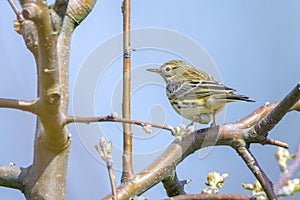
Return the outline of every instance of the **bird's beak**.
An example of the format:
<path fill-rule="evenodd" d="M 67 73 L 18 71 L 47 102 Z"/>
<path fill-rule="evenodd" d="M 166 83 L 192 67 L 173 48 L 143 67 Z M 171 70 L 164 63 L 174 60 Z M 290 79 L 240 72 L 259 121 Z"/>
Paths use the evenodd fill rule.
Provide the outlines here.
<path fill-rule="evenodd" d="M 147 69 L 147 71 L 156 73 L 160 73 L 160 70 L 158 69 Z"/>

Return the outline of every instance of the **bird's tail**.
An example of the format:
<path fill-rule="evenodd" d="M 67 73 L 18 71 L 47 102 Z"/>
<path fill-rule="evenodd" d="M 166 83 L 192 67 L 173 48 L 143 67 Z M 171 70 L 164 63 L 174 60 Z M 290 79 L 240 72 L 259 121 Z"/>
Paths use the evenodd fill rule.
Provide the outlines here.
<path fill-rule="evenodd" d="M 229 102 L 241 101 L 250 102 L 256 102 L 256 101 L 248 97 L 249 96 L 235 94 L 231 93 L 227 93 L 226 96 L 226 101 Z"/>

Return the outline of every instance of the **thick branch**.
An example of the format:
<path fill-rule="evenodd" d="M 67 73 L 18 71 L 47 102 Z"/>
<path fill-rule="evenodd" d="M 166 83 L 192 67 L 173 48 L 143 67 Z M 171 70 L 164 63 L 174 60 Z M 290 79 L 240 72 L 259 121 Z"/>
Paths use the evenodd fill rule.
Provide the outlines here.
<path fill-rule="evenodd" d="M 237 132 L 232 131 L 232 125 L 226 125 L 219 127 L 215 127 L 211 129 L 202 129 L 185 137 L 182 141 L 174 141 L 159 158 L 155 161 L 148 167 L 135 177 L 134 181 L 122 184 L 117 190 L 117 199 L 127 199 L 132 196 L 139 195 L 164 179 L 171 173 L 175 166 L 176 166 L 189 155 L 202 148 L 210 146 L 225 145 L 229 145 L 230 147 L 234 143 L 232 138 L 242 138 L 244 133 L 243 131 Z M 110 195 L 103 199 L 111 199 Z"/>
<path fill-rule="evenodd" d="M 279 101 L 272 104 L 264 105 L 257 109 L 249 115 L 243 118 L 237 122 L 235 123 L 238 127 L 239 128 L 246 128 L 251 126 L 255 124 L 269 113 L 281 102 Z M 292 107 L 290 110 L 291 111 L 300 111 L 300 100 L 298 100 Z"/>
<path fill-rule="evenodd" d="M 42 133 L 46 135 L 40 139 L 46 143 L 60 148 L 64 148 L 68 142 L 68 136 L 62 126 L 62 114 L 60 111 L 62 86 L 60 83 L 60 69 L 65 66 L 59 66 L 58 59 L 59 56 L 57 42 L 59 33 L 57 32 L 61 24 L 60 20 L 57 20 L 57 15 L 53 10 L 48 8 L 44 1 L 28 2 L 24 1 L 22 13 L 25 19 L 33 21 L 36 29 L 37 36 L 35 56 L 38 76 L 38 94 L 39 100 L 37 106 L 37 111 L 39 118 L 44 130 Z"/>
<path fill-rule="evenodd" d="M 72 0 L 72 7 L 67 7 L 69 1 L 65 0 L 56 0 L 54 6 L 48 6 L 44 0 L 38 0 L 34 1 L 28 0 L 20 0 L 23 9 L 21 14 L 25 19 L 20 21 L 21 28 L 20 32 L 23 36 L 28 47 L 34 55 L 37 67 L 38 81 L 38 94 L 39 100 L 35 105 L 35 111 L 38 115 L 34 151 L 34 160 L 32 166 L 28 172 L 24 188 L 24 193 L 27 199 L 53 199 L 62 200 L 66 198 L 65 188 L 67 163 L 69 154 L 70 142 L 70 136 L 63 120 L 68 110 L 68 67 L 71 36 L 76 24 L 71 16 L 80 16 L 81 21 L 85 18 L 94 6 L 95 1 L 82 1 Z M 64 17 L 68 8 L 68 17 Z M 85 11 L 86 6 L 91 9 Z M 81 6 L 78 2 L 83 2 Z"/>
<path fill-rule="evenodd" d="M 231 194 L 188 194 L 186 195 L 181 195 L 166 199 L 167 200 L 250 200 L 251 198 L 251 197 L 247 195 Z"/>
<path fill-rule="evenodd" d="M 71 18 L 72 19 L 72 23 L 76 26 L 80 24 L 88 15 L 92 10 L 97 0 L 69 0 L 69 2 L 67 10 L 67 16 Z"/>
<path fill-rule="evenodd" d="M 65 115 L 66 115 L 68 111 L 69 93 L 69 86 L 68 84 L 69 80 L 68 73 L 69 69 L 70 47 L 72 35 L 75 28 L 74 24 L 68 16 L 67 16 L 63 18 L 63 22 L 58 39 L 58 45 L 57 43 L 58 53 L 59 79 L 60 90 L 61 96 L 61 100 L 60 111 Z"/>
<path fill-rule="evenodd" d="M 22 35 L 28 48 L 33 54 L 36 62 L 38 78 L 38 101 L 31 106 L 25 102 L 6 101 L 4 105 L 16 108 L 31 111 L 38 115 L 34 148 L 34 156 L 33 163 L 25 177 L 24 186 L 18 187 L 24 192 L 26 199 L 49 200 L 47 199 L 65 200 L 66 173 L 70 144 L 70 136 L 63 120 L 68 110 L 68 68 L 70 45 L 70 40 L 74 29 L 91 11 L 96 1 L 94 0 L 71 0 L 71 5 L 68 6 L 68 0 L 57 0 L 53 6 L 48 6 L 46 0 L 19 0 L 22 7 L 22 12 L 18 14 L 19 12 L 14 4 L 11 4 L 18 17 L 19 24 L 16 23 L 16 31 Z"/>
<path fill-rule="evenodd" d="M 159 158 L 143 171 L 137 175 L 134 181 L 122 185 L 117 189 L 118 199 L 126 199 L 132 196 L 138 195 L 142 193 L 167 177 L 170 173 L 170 171 L 189 155 L 202 148 L 209 146 L 216 146 L 223 145 L 235 147 L 238 144 L 243 143 L 242 147 L 244 148 L 248 146 L 252 143 L 259 143 L 264 144 L 267 139 L 263 140 L 261 139 L 266 136 L 263 132 L 261 136 L 256 134 L 249 136 L 249 129 L 265 116 L 279 104 L 275 103 L 276 104 L 265 105 L 243 119 L 232 124 L 226 124 L 211 128 L 201 129 L 196 132 L 184 137 L 182 141 L 174 141 Z M 261 181 L 261 185 L 265 186 L 265 190 L 271 194 L 269 184 L 267 183 L 262 183 L 263 181 L 268 180 L 259 169 L 257 174 L 257 165 L 252 165 L 254 174 Z M 104 198 L 107 199 L 111 199 L 110 195 Z M 291 109 L 298 109 L 295 106 Z M 250 123 L 249 127 L 245 122 Z M 298 98 L 298 96 L 293 96 L 293 98 Z"/>
<path fill-rule="evenodd" d="M 181 146 L 174 142 L 168 148 L 161 156 L 148 167 L 139 174 L 137 174 L 134 180 L 130 182 L 124 183 L 119 187 L 117 189 L 117 199 L 127 199 L 133 196 L 138 195 L 144 192 L 168 176 L 173 170 L 176 165 L 180 161 L 183 150 Z M 110 195 L 103 199 L 111 199 Z"/>
<path fill-rule="evenodd" d="M 180 195 L 186 194 L 184 190 L 184 185 L 188 183 L 190 181 L 180 181 L 177 176 L 175 168 L 171 174 L 164 179 L 162 181 L 164 187 L 166 191 L 168 196 L 171 197 L 175 196 Z"/>
<path fill-rule="evenodd" d="M 36 106 L 38 101 L 38 99 L 30 101 L 21 100 L 9 99 L 0 98 L 0 107 L 3 108 L 11 108 L 20 110 L 30 112 L 34 114 L 37 114 Z"/>
<path fill-rule="evenodd" d="M 22 174 L 26 171 L 26 169 L 22 169 L 19 167 L 15 165 L 3 166 L 4 165 L 0 166 L 0 185 L 3 186 L 18 189 L 22 191 L 24 190 L 23 178 Z"/>
<path fill-rule="evenodd" d="M 56 0 L 54 6 L 55 7 L 53 7 L 56 12 L 62 19 L 62 22 L 64 18 L 66 13 L 69 0 Z"/>
<path fill-rule="evenodd" d="M 292 108 L 292 110 L 300 111 L 300 99 Z"/>
<path fill-rule="evenodd" d="M 300 81 L 293 90 L 273 109 L 265 118 L 261 120 L 253 127 L 253 131 L 257 134 L 260 135 L 264 134 L 267 135 L 268 131 L 272 129 L 284 116 L 286 113 L 290 111 L 293 106 L 297 103 L 300 98 Z"/>

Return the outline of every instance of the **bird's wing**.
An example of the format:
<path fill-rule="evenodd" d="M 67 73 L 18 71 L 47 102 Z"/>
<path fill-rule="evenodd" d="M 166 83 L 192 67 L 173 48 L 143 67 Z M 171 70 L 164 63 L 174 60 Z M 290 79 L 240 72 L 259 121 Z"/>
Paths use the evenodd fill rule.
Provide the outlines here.
<path fill-rule="evenodd" d="M 198 98 L 203 97 L 201 96 L 207 95 L 205 96 L 213 95 L 214 99 L 221 101 L 231 102 L 240 101 L 255 102 L 255 101 L 244 95 L 234 94 L 235 89 L 230 88 L 223 85 L 215 81 L 202 81 L 197 88 L 197 92 L 196 90 L 195 92 Z"/>
<path fill-rule="evenodd" d="M 190 81 L 190 84 L 195 84 L 198 86 L 196 87 L 195 88 L 195 92 L 197 95 L 198 96 L 206 95 L 223 94 L 233 93 L 236 90 L 231 88 L 230 88 L 223 85 L 216 81 Z"/>
<path fill-rule="evenodd" d="M 167 91 L 169 94 L 170 95 L 178 99 L 182 98 L 186 98 L 184 97 L 195 94 L 193 91 L 196 86 L 195 84 L 190 84 L 189 82 L 185 81 L 173 81 L 168 84 L 167 85 Z"/>
<path fill-rule="evenodd" d="M 235 90 L 231 88 L 229 88 L 221 84 L 216 81 L 206 81 L 196 80 L 192 80 L 190 81 L 183 81 L 181 82 L 177 81 L 173 81 L 167 85 L 167 89 L 169 93 L 170 94 L 175 97 L 179 99 L 191 99 L 200 98 L 212 95 L 219 94 L 233 93 Z"/>

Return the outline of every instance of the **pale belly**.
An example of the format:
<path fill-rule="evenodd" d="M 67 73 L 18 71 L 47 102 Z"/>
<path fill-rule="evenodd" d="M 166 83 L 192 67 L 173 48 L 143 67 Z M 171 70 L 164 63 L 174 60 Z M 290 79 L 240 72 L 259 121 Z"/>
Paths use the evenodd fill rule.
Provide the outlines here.
<path fill-rule="evenodd" d="M 171 104 L 174 110 L 179 114 L 185 118 L 190 120 L 194 122 L 197 122 L 202 124 L 206 124 L 210 123 L 213 119 L 214 115 L 215 115 L 223 109 L 226 103 L 224 101 L 220 102 L 220 101 L 217 102 L 210 98 L 209 98 L 204 101 L 190 102 L 192 101 L 184 100 L 173 100 Z"/>

